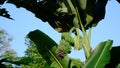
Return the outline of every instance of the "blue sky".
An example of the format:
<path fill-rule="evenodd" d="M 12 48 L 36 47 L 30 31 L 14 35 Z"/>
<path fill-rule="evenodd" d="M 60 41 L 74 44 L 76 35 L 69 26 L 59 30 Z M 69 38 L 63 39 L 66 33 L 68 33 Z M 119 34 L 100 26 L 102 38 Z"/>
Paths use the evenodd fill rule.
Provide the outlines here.
<path fill-rule="evenodd" d="M 28 47 L 24 44 L 25 42 L 25 37 L 29 32 L 34 30 L 37 29 L 38 29 L 46 33 L 47 34 L 58 43 L 59 43 L 60 37 L 61 39 L 60 35 L 62 35 L 56 31 L 46 22 L 45 23 L 43 22 L 39 19 L 35 17 L 33 13 L 30 12 L 23 8 L 17 8 L 13 5 L 9 4 L 5 4 L 7 5 L 3 5 L 2 7 L 6 7 L 9 12 L 10 15 L 11 13 L 11 17 L 15 19 L 14 20 L 10 20 L 2 17 L 0 17 L 0 29 L 4 29 L 5 30 L 13 37 L 13 41 L 9 44 L 11 44 L 11 48 L 13 48 L 18 54 L 18 56 L 23 56 L 24 54 L 24 50 Z M 110 0 L 107 5 L 106 10 L 106 14 L 105 19 L 104 19 L 98 23 L 97 27 L 93 28 L 92 31 L 91 44 L 94 49 L 98 43 L 102 41 L 104 41 L 110 39 L 114 40 L 114 41 L 113 45 L 115 46 L 120 45 L 120 30 L 119 32 L 120 26 L 120 13 L 119 15 L 120 11 L 120 4 L 119 4 L 114 0 Z M 80 53 L 84 51 L 79 51 L 73 50 L 72 54 L 69 55 L 75 58 L 79 58 L 83 60 L 84 59 L 83 57 L 83 53 Z"/>

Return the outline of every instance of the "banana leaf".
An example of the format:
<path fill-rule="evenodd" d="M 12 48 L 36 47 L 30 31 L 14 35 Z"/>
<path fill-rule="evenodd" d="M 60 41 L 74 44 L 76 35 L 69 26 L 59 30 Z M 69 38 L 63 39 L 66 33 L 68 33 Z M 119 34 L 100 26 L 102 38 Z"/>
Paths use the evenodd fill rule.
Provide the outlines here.
<path fill-rule="evenodd" d="M 76 10 L 75 10 L 77 7 L 79 15 L 82 22 L 82 23 L 86 29 L 86 30 L 90 27 L 96 26 L 99 21 L 103 19 L 104 19 L 105 13 L 105 8 L 108 0 L 74 0 L 76 1 L 72 0 L 73 1 L 69 0 L 65 1 L 59 0 L 44 0 L 40 1 L 34 0 L 8 0 L 7 3 L 11 3 L 17 6 L 18 7 L 22 7 L 35 14 L 35 16 L 45 22 L 47 21 L 53 28 L 59 32 L 68 32 L 71 28 L 77 26 L 73 24 L 75 23 L 74 22 L 73 20 L 77 18 L 75 18 L 76 16 Z M 81 21 L 77 21 L 78 23 Z M 79 24 L 76 25 L 79 26 Z M 64 7 L 63 5 L 64 3 Z M 59 8 L 59 12 L 58 10 Z M 81 28 L 80 26 L 79 28 Z"/>
<path fill-rule="evenodd" d="M 118 1 L 119 4 L 120 2 L 120 0 L 116 0 Z"/>
<path fill-rule="evenodd" d="M 106 5 L 108 1 L 109 0 L 99 0 L 95 1 L 97 0 L 92 0 L 90 1 L 88 0 L 88 5 L 89 3 L 88 7 L 88 14 L 92 14 L 91 13 L 92 11 L 93 20 L 89 23 L 87 24 L 86 28 L 88 28 L 94 26 L 95 27 L 98 23 L 100 21 L 103 19 L 104 19 L 105 15 L 105 11 Z M 93 9 L 91 10 L 89 9 Z M 92 4 L 92 5 L 91 6 L 91 4 Z M 89 6 L 90 6 L 90 7 L 89 8 Z M 90 13 L 89 12 L 90 11 Z"/>
<path fill-rule="evenodd" d="M 109 41 L 102 42 L 97 46 L 87 61 L 84 67 L 85 68 L 104 68 L 107 63 L 109 63 L 110 59 L 110 52 L 111 46 L 113 42 L 112 40 L 107 40 Z"/>
<path fill-rule="evenodd" d="M 0 5 L 4 3 L 6 0 L 0 0 Z"/>
<path fill-rule="evenodd" d="M 9 15 L 8 12 L 5 8 L 0 8 L 0 16 L 13 20 L 14 19 L 10 17 L 10 13 Z"/>
<path fill-rule="evenodd" d="M 55 63 L 56 64 L 57 63 L 58 64 L 60 68 L 68 68 L 69 58 L 67 58 L 61 59 L 61 58 L 57 56 L 56 52 L 57 48 L 57 43 L 44 33 L 39 30 L 35 30 L 35 31 L 30 32 L 28 35 L 29 38 L 34 42 L 36 46 L 38 51 L 47 62 L 49 65 L 50 67 L 50 65 Z"/>
<path fill-rule="evenodd" d="M 112 47 L 111 51 L 110 52 L 110 57 L 111 55 L 110 62 L 111 63 L 106 64 L 105 68 L 116 68 L 119 63 L 120 65 L 120 46 L 115 46 L 117 47 Z M 118 68 L 119 68 L 119 67 L 118 66 Z"/>

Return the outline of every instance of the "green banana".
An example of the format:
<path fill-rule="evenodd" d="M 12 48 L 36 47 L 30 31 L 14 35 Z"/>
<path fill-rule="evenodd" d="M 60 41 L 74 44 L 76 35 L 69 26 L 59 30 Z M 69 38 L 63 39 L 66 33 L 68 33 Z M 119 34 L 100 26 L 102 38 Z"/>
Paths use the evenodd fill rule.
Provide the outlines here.
<path fill-rule="evenodd" d="M 77 0 L 78 4 L 79 2 L 79 6 L 82 10 L 86 10 L 87 0 Z"/>
<path fill-rule="evenodd" d="M 66 32 L 62 33 L 62 37 L 61 35 L 62 39 L 63 39 L 67 42 L 68 42 L 72 45 L 74 43 L 73 38 L 72 38 L 70 33 L 69 32 Z"/>
<path fill-rule="evenodd" d="M 62 51 L 64 55 L 66 55 L 70 53 L 71 51 L 71 47 L 68 41 L 67 43 L 63 38 L 60 42 L 60 44 L 59 44 L 57 49 L 57 53 L 60 51 Z"/>

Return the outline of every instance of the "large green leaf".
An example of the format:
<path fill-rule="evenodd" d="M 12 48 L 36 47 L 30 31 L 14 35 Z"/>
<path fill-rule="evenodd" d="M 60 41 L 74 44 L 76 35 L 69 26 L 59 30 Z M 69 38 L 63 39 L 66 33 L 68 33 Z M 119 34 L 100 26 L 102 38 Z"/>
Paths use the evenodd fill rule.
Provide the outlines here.
<path fill-rule="evenodd" d="M 55 60 L 56 59 L 55 55 L 54 55 L 57 48 L 57 45 L 52 39 L 42 32 L 38 30 L 36 30 L 34 31 L 29 33 L 28 36 L 36 45 L 37 48 L 39 52 L 48 63 L 49 64 L 51 64 L 53 59 L 52 60 L 52 56 Z"/>
<path fill-rule="evenodd" d="M 112 40 L 107 40 L 109 41 L 102 42 L 97 46 L 91 55 L 84 67 L 85 68 L 104 68 L 105 64 L 107 64 L 109 62 L 110 58 L 110 52 L 111 46 L 113 42 Z"/>
<path fill-rule="evenodd" d="M 70 62 L 69 61 L 69 58 L 63 58 L 65 59 L 60 58 L 56 53 L 57 48 L 57 44 L 48 36 L 44 33 L 38 30 L 36 30 L 34 31 L 29 33 L 28 36 L 36 45 L 37 48 L 39 52 L 42 56 L 48 63 L 50 65 L 55 63 L 56 64 L 57 63 L 58 64 L 60 68 L 66 68 L 68 65 L 65 64 Z M 67 60 L 68 59 L 68 61 L 65 62 L 65 60 Z"/>
<path fill-rule="evenodd" d="M 63 68 L 69 68 L 70 64 L 69 66 L 69 62 L 70 58 L 67 56 L 65 57 L 63 58 L 65 59 L 61 59 L 62 62 L 60 63 L 64 65 Z M 53 64 L 52 62 L 51 67 L 59 68 L 59 64 L 53 61 Z"/>

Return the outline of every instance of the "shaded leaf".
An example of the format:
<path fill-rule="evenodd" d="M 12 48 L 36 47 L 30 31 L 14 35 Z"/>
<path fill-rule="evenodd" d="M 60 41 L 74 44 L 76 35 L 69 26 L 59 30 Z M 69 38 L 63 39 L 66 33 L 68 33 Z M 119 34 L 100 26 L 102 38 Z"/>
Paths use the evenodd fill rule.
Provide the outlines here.
<path fill-rule="evenodd" d="M 110 49 L 113 42 L 112 40 L 107 40 L 109 41 L 102 42 L 97 46 L 89 58 L 87 62 L 84 67 L 85 68 L 104 68 L 105 66 L 105 64 L 109 63 L 110 57 Z"/>
<path fill-rule="evenodd" d="M 78 18 L 79 24 L 76 24 L 81 27 L 78 28 L 83 28 L 80 26 L 80 21 L 82 23 L 83 27 L 86 25 L 86 2 L 87 4 L 86 0 L 74 0 L 76 1 L 72 0 L 74 1 L 72 2 L 74 5 L 77 18 Z"/>
<path fill-rule="evenodd" d="M 54 29 L 60 32 L 69 31 L 71 24 L 72 23 L 68 23 L 72 21 L 73 15 L 71 16 L 72 15 L 60 14 L 62 13 L 58 14 L 57 15 L 56 11 L 59 7 L 59 3 L 58 5 L 56 0 L 52 1 L 53 0 L 46 0 L 48 1 L 45 0 L 38 2 L 37 1 L 34 3 L 35 2 L 31 3 L 26 2 L 28 1 L 22 0 L 9 0 L 8 3 L 11 3 L 17 6 L 18 7 L 22 7 L 28 10 L 29 11 L 30 11 L 35 14 L 35 16 L 45 22 L 47 21 Z"/>
<path fill-rule="evenodd" d="M 44 33 L 38 30 L 37 30 L 30 32 L 28 35 L 28 36 L 36 45 L 38 51 L 42 56 L 48 63 L 49 65 L 53 64 L 51 63 L 55 61 L 60 67 L 60 68 L 64 68 L 67 66 L 64 64 L 69 62 L 63 62 L 65 61 L 61 60 L 61 58 L 57 56 L 56 52 L 57 48 L 57 44 L 48 36 Z"/>
<path fill-rule="evenodd" d="M 28 64 L 33 62 L 34 61 L 33 58 L 27 57 L 22 57 L 22 59 L 21 57 L 19 61 L 16 62 L 21 63 Z"/>
<path fill-rule="evenodd" d="M 90 11 L 93 11 L 93 20 L 87 25 L 87 27 L 96 26 L 99 21 L 105 18 L 104 17 L 105 17 L 105 8 L 108 1 L 108 0 L 98 0 L 93 2 L 93 3 L 95 2 L 97 2 L 95 3 L 95 7 L 94 4 L 93 5 L 94 7 L 93 7 L 94 9 Z M 92 8 L 92 7 L 91 7 Z M 93 10 L 94 10 L 94 11 Z M 91 13 L 90 13 L 91 14 Z"/>
<path fill-rule="evenodd" d="M 56 42 L 55 42 L 48 36 L 42 32 L 38 30 L 36 30 L 34 31 L 29 33 L 28 36 L 31 40 L 35 43 L 38 50 L 38 51 L 42 56 L 48 63 L 49 64 L 51 64 L 53 60 L 52 58 L 57 59 L 55 55 L 55 52 L 57 48 L 57 46 Z"/>
<path fill-rule="evenodd" d="M 0 4 L 2 4 L 7 0 L 0 0 Z"/>
<path fill-rule="evenodd" d="M 12 19 L 13 20 L 8 13 L 8 10 L 7 12 L 5 8 L 0 8 L 0 16 L 10 19 Z"/>
<path fill-rule="evenodd" d="M 84 26 L 86 26 L 91 23 L 91 22 L 93 19 L 95 6 L 96 0 L 87 0 L 86 9 L 86 25 Z M 91 26 L 90 25 L 90 27 L 91 27 Z"/>
<path fill-rule="evenodd" d="M 116 0 L 119 2 L 120 4 L 120 0 Z"/>
<path fill-rule="evenodd" d="M 110 57 L 110 62 L 108 64 L 107 63 L 105 68 L 115 68 L 120 62 L 120 46 L 116 46 L 118 47 L 112 47 L 110 54 L 111 58 Z"/>
<path fill-rule="evenodd" d="M 0 64 L 0 67 L 2 68 L 6 68 L 8 67 L 4 64 Z"/>
<path fill-rule="evenodd" d="M 76 15 L 77 15 L 76 12 L 76 8 L 78 9 L 78 13 L 80 17 L 81 21 L 83 25 L 86 29 L 86 31 L 89 27 L 96 26 L 98 22 L 104 18 L 105 14 L 105 8 L 108 0 L 74 0 L 76 1 L 72 0 L 73 1 L 69 0 L 65 1 L 59 0 L 53 0 L 55 1 L 49 0 L 44 0 L 40 1 L 34 0 L 26 0 L 28 1 L 22 0 L 8 0 L 8 3 L 11 3 L 17 6 L 17 7 L 21 7 L 25 8 L 29 11 L 30 11 L 35 14 L 35 16 L 45 22 L 47 21 L 53 28 L 59 32 L 69 32 L 69 31 L 72 27 L 76 27 L 80 26 L 79 24 L 78 18 L 79 19 Z M 82 27 L 78 27 L 80 28 Z"/>
<path fill-rule="evenodd" d="M 95 15 L 94 14 L 94 11 L 96 3 L 96 0 L 87 0 L 86 11 L 87 14 L 91 16 Z"/>

